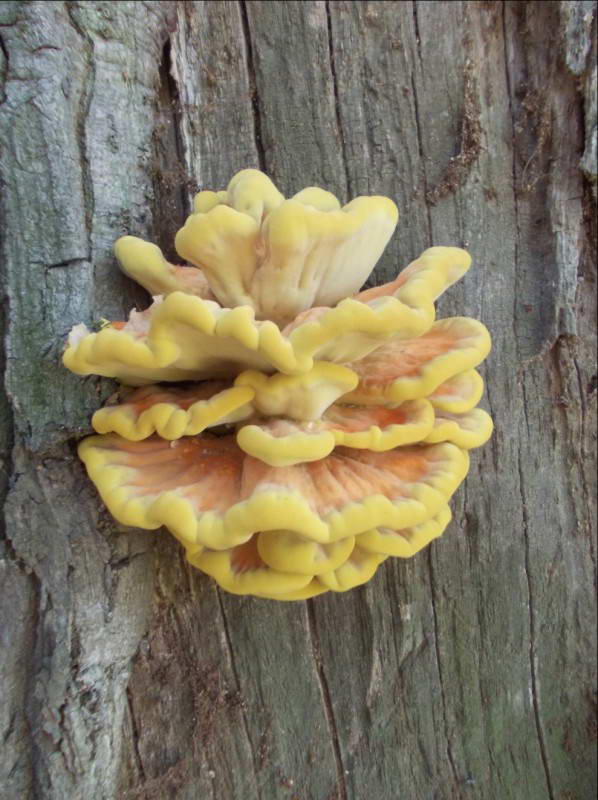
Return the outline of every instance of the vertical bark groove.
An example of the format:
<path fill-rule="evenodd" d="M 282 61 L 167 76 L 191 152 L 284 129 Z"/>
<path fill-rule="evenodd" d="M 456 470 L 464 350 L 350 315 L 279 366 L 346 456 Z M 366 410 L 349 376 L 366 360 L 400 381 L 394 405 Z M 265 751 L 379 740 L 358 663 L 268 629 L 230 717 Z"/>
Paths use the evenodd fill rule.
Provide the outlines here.
<path fill-rule="evenodd" d="M 313 600 L 307 600 L 306 609 L 308 628 L 312 651 L 312 655 L 319 684 L 324 709 L 335 759 L 337 786 L 337 800 L 347 800 L 348 798 L 345 776 L 337 728 L 335 720 L 332 701 L 322 659 L 322 654 L 313 604 Z"/>
<path fill-rule="evenodd" d="M 236 691 L 240 694 L 241 690 L 241 686 L 235 662 L 235 656 L 228 628 L 226 613 L 222 601 L 221 594 L 221 590 L 217 588 L 216 592 L 219 611 L 222 622 L 224 637 L 232 672 L 234 678 Z M 256 797 L 261 800 L 261 796 L 258 772 L 257 757 L 253 748 L 249 729 L 247 721 L 245 709 L 242 704 L 242 714 L 244 734 L 248 744 L 248 748 L 252 755 L 254 777 L 255 783 Z"/>
<path fill-rule="evenodd" d="M 423 183 L 423 194 L 426 199 L 429 195 L 429 189 L 426 168 L 426 159 L 423 147 L 423 140 L 421 126 L 421 116 L 418 101 L 417 85 L 415 72 L 416 68 L 414 63 L 411 78 L 411 88 L 415 112 L 415 119 L 420 167 Z M 414 30 L 418 66 L 421 68 L 422 57 L 420 45 L 420 37 L 417 16 L 417 4 L 418 0 L 412 0 L 412 15 Z M 427 202 L 425 208 L 427 217 L 428 233 L 428 245 L 431 246 L 434 240 L 430 205 Z"/>
<path fill-rule="evenodd" d="M 509 67 L 508 40 L 506 21 L 506 4 L 503 4 L 502 13 L 502 33 L 504 45 L 504 65 L 509 103 L 509 113 L 511 125 L 511 145 L 512 153 L 511 174 L 512 180 L 514 212 L 516 227 L 516 234 L 514 238 L 514 261 L 515 275 L 519 274 L 519 264 L 518 251 L 521 232 L 519 220 L 518 179 L 516 167 L 516 156 L 515 113 L 512 100 L 513 96 L 513 90 Z M 514 305 L 518 297 L 518 293 L 516 290 L 513 296 Z M 515 305 L 513 306 L 513 319 L 515 319 L 517 311 Z"/>
<path fill-rule="evenodd" d="M 347 202 L 353 195 L 353 189 L 350 174 L 348 167 L 348 161 L 345 142 L 345 136 L 343 130 L 341 110 L 341 104 L 339 96 L 339 90 L 336 73 L 335 53 L 335 49 L 330 4 L 330 0 L 325 0 L 326 20 L 327 24 L 328 46 L 328 50 L 333 93 L 337 132 L 343 164 L 348 195 Z"/>
<path fill-rule="evenodd" d="M 430 555 L 428 552 L 427 559 L 432 596 L 431 600 L 433 624 L 434 653 L 438 675 L 441 698 L 443 725 L 443 729 L 446 741 L 446 756 L 450 766 L 454 782 L 453 791 L 459 793 L 452 796 L 461 797 L 460 788 L 460 779 L 456 768 L 455 761 L 452 750 L 451 733 L 449 730 L 446 709 L 445 682 L 443 679 L 443 671 L 439 639 L 439 629 L 438 616 L 436 608 L 436 597 L 437 591 L 433 563 Z"/>
<path fill-rule="evenodd" d="M 80 149 L 80 159 L 84 202 L 85 222 L 88 235 L 88 258 L 92 256 L 92 223 L 94 212 L 94 197 L 93 184 L 90 172 L 89 158 L 87 144 L 87 132 L 86 128 L 93 96 L 96 77 L 96 73 L 93 38 L 81 27 L 76 18 L 76 3 L 68 2 L 66 7 L 69 19 L 74 29 L 84 43 L 84 49 L 87 73 L 79 107 L 76 113 L 76 127 Z"/>
<path fill-rule="evenodd" d="M 530 548 L 528 526 L 528 517 L 525 492 L 525 480 L 520 457 L 518 463 L 519 489 L 520 493 L 523 522 L 523 532 L 525 547 L 525 562 L 524 566 L 528 595 L 529 621 L 529 661 L 532 699 L 537 739 L 546 778 L 546 790 L 550 800 L 554 800 L 554 794 L 551 777 L 539 705 L 539 696 L 537 684 L 536 647 L 536 636 L 534 612 L 534 601 L 530 576 L 531 565 L 530 560 Z"/>
<path fill-rule="evenodd" d="M 250 25 L 247 10 L 247 5 L 245 0 L 238 0 L 242 25 L 244 50 L 251 97 L 251 102 L 253 114 L 253 129 L 255 149 L 257 153 L 259 168 L 264 171 L 267 170 L 267 160 L 262 138 L 262 133 L 260 100 L 256 77 Z"/>

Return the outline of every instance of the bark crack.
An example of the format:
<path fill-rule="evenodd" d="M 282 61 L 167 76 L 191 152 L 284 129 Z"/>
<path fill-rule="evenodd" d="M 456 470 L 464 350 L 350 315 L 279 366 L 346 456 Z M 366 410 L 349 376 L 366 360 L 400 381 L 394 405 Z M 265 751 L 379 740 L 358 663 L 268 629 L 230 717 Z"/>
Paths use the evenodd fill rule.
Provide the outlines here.
<path fill-rule="evenodd" d="M 529 655 L 533 711 L 537 738 L 547 786 L 548 798 L 554 800 L 554 795 L 541 719 L 536 668 L 536 643 L 535 604 L 530 573 L 530 549 L 528 519 L 523 470 L 521 460 L 521 449 L 518 453 L 518 471 L 524 539 L 524 565 L 527 587 L 530 624 L 530 640 Z M 527 399 L 524 385 L 522 386 L 523 398 L 523 409 L 527 427 L 529 428 L 527 416 Z"/>
<path fill-rule="evenodd" d="M 482 150 L 482 142 L 481 111 L 477 91 L 473 61 L 468 58 L 465 63 L 464 74 L 464 94 L 460 142 L 458 154 L 450 159 L 443 177 L 435 188 L 427 192 L 426 197 L 427 201 L 433 205 L 463 184 L 473 165 L 478 160 Z"/>
<path fill-rule="evenodd" d="M 415 117 L 415 124 L 422 175 L 424 190 L 424 201 L 428 225 L 428 242 L 430 246 L 433 245 L 432 222 L 430 206 L 428 202 L 428 194 L 429 194 L 425 163 L 422 132 L 420 122 L 420 112 L 417 94 L 415 75 L 415 64 L 411 74 L 411 83 Z M 417 56 L 421 67 L 422 59 L 420 41 L 419 28 L 417 16 L 417 0 L 413 0 L 412 5 L 412 10 Z"/>
<path fill-rule="evenodd" d="M 432 559 L 432 554 L 430 548 L 428 548 L 427 556 L 428 566 L 432 591 L 432 608 L 434 632 L 434 651 L 439 680 L 441 701 L 442 708 L 444 733 L 446 741 L 446 748 L 447 758 L 450 765 L 455 783 L 455 790 L 459 785 L 459 779 L 452 751 L 446 708 L 446 698 L 444 684 L 443 671 L 441 661 L 438 632 L 439 629 L 436 605 L 437 589 L 436 579 Z"/>
<path fill-rule="evenodd" d="M 572 361 L 575 369 L 580 400 L 580 433 L 578 447 L 581 456 L 580 469 L 580 475 L 582 491 L 582 495 L 584 499 L 583 508 L 587 509 L 591 508 L 590 493 L 587 482 L 586 473 L 584 465 L 590 463 L 587 452 L 586 445 L 586 430 L 587 402 L 584 389 L 584 384 L 581 369 L 577 360 L 572 354 Z M 586 519 L 584 520 L 590 529 L 588 537 L 590 557 L 592 561 L 594 574 L 594 580 L 596 583 L 596 555 L 594 551 L 594 538 L 591 531 L 591 522 Z"/>
<path fill-rule="evenodd" d="M 187 162 L 182 129 L 180 95 L 173 68 L 171 38 L 164 43 L 160 68 L 160 75 L 164 90 L 168 100 L 166 112 L 169 114 L 175 153 L 176 164 L 179 168 Z M 179 189 L 180 196 L 179 201 L 185 216 L 190 212 L 185 185 L 181 185 Z"/>
<path fill-rule="evenodd" d="M 31 584 L 33 597 L 32 602 L 31 637 L 28 656 L 29 662 L 25 668 L 25 689 L 24 696 L 26 700 L 24 711 L 24 716 L 32 754 L 39 748 L 36 735 L 39 729 L 39 718 L 36 707 L 35 694 L 39 678 L 39 671 L 40 657 L 39 653 L 42 624 L 42 581 L 36 573 L 31 571 Z M 33 797 L 44 797 L 39 766 L 35 763 L 36 759 L 32 758 L 31 765 L 31 778 Z"/>
<path fill-rule="evenodd" d="M 46 270 L 82 265 L 88 263 L 91 259 L 91 252 L 86 255 L 81 257 L 74 257 L 50 264 L 46 264 L 41 261 L 32 261 L 29 263 L 43 266 Z"/>
<path fill-rule="evenodd" d="M 255 67 L 255 63 L 251 37 L 249 19 L 246 0 L 239 0 L 240 15 L 244 41 L 245 43 L 245 58 L 252 104 L 253 118 L 253 128 L 255 147 L 258 159 L 258 165 L 261 171 L 266 171 L 266 158 L 262 135 L 260 102 Z"/>
<path fill-rule="evenodd" d="M 7 529 L 5 500 L 16 479 L 15 450 L 15 424 L 16 410 L 7 385 L 8 336 L 10 325 L 10 291 L 6 292 L 0 303 L 0 509 L 0 540 L 7 552 L 2 556 L 8 556 L 23 572 L 32 572 L 16 551 Z M 0 195 L 0 251 L 3 255 L 0 259 L 0 280 L 4 285 L 8 285 L 8 259 L 6 249 L 6 215 L 3 201 Z"/>
<path fill-rule="evenodd" d="M 158 71 L 159 82 L 156 113 L 152 135 L 152 149 L 153 161 L 151 171 L 153 194 L 152 213 L 153 237 L 167 259 L 176 263 L 177 255 L 174 246 L 175 235 L 181 220 L 188 215 L 190 208 L 190 194 L 196 189 L 196 185 L 189 177 L 182 123 L 182 112 L 179 90 L 176 79 L 176 71 L 173 66 L 173 47 L 171 38 L 167 37 L 162 46 L 161 55 Z"/>
<path fill-rule="evenodd" d="M 331 11 L 330 2 L 326 0 L 325 5 L 327 24 L 329 59 L 332 81 L 336 122 L 337 129 L 340 145 L 340 151 L 345 177 L 347 198 L 353 197 L 353 192 L 348 167 L 348 159 L 346 149 L 346 144 L 343 131 L 341 111 L 341 105 L 339 97 L 337 74 Z"/>
<path fill-rule="evenodd" d="M 75 121 L 79 146 L 83 196 L 85 208 L 85 222 L 88 240 L 88 251 L 92 253 L 92 231 L 95 202 L 93 184 L 88 152 L 86 124 L 95 88 L 96 72 L 95 46 L 92 37 L 85 31 L 76 18 L 74 3 L 69 2 L 66 7 L 69 20 L 76 33 L 83 39 L 85 56 L 87 64 L 87 71 L 83 84 L 80 103 L 76 113 Z"/>
<path fill-rule="evenodd" d="M 513 104 L 513 89 L 508 59 L 506 16 L 506 4 L 502 5 L 502 22 L 503 40 L 506 84 L 509 101 L 509 114 L 511 122 L 511 139 L 512 161 L 511 168 L 512 178 L 513 200 L 516 234 L 514 241 L 514 254 L 515 284 L 513 296 L 513 324 L 515 328 L 517 321 L 517 299 L 519 295 L 518 287 L 519 263 L 519 240 L 521 236 L 520 214 L 517 190 L 516 145 L 515 114 Z M 514 341 L 519 363 L 521 361 L 521 354 L 519 346 L 519 337 L 515 336 Z"/>
<path fill-rule="evenodd" d="M 224 635 L 233 677 L 235 681 L 235 687 L 237 692 L 241 695 L 241 687 L 235 661 L 233 649 L 225 611 L 221 595 L 221 590 L 217 588 L 216 593 L 219 610 L 221 615 Z M 245 710 L 244 705 L 240 705 L 243 721 L 243 727 L 251 755 L 255 782 L 256 794 L 257 799 L 261 798 L 260 786 L 258 779 L 258 765 L 256 762 L 256 755 L 253 748 L 249 731 L 249 727 Z"/>
<path fill-rule="evenodd" d="M 9 53 L 1 34 L 0 36 L 0 104 L 4 103 L 6 99 L 5 86 L 8 80 L 9 65 L 10 65 Z"/>
<path fill-rule="evenodd" d="M 141 779 L 140 783 L 144 784 L 146 781 L 146 777 L 142 759 L 139 747 L 139 741 L 140 739 L 139 732 L 133 709 L 131 691 L 129 687 L 127 687 L 126 692 L 127 702 L 127 706 L 130 718 L 132 731 L 132 743 L 135 760 Z"/>
<path fill-rule="evenodd" d="M 334 715 L 330 692 L 323 665 L 320 642 L 315 615 L 313 600 L 306 600 L 308 631 L 318 680 L 323 701 L 324 710 L 327 722 L 334 755 L 337 777 L 337 800 L 347 800 L 348 796 L 337 728 Z"/>

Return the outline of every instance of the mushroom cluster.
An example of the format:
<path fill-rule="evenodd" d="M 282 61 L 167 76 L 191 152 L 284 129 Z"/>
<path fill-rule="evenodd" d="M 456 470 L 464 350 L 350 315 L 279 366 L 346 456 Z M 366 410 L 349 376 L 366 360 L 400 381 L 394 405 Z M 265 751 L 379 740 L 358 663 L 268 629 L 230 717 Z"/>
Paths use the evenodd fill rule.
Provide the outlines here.
<path fill-rule="evenodd" d="M 78 451 L 107 508 L 120 523 L 147 529 L 168 528 L 184 546 L 188 560 L 229 592 L 283 600 L 305 599 L 329 591 L 343 591 L 368 581 L 385 558 L 411 556 L 443 532 L 451 518 L 448 501 L 468 472 L 468 450 L 483 444 L 493 432 L 489 415 L 477 407 L 484 387 L 476 368 L 490 351 L 490 335 L 480 322 L 462 316 L 435 321 L 435 300 L 470 268 L 470 255 L 455 247 L 431 247 L 386 285 L 359 292 L 390 238 L 399 219 L 395 205 L 385 197 L 360 197 L 342 207 L 334 195 L 313 186 L 286 200 L 265 174 L 248 168 L 235 175 L 224 192 L 201 191 L 194 199 L 194 210 L 175 238 L 176 251 L 189 266 L 170 265 L 156 246 L 128 235 L 118 240 L 114 249 L 123 271 L 153 294 L 151 307 L 91 333 L 83 324 L 72 328 L 63 363 L 76 374 L 115 377 L 123 386 L 117 403 L 96 411 L 91 422 L 97 434 L 82 441 Z"/>

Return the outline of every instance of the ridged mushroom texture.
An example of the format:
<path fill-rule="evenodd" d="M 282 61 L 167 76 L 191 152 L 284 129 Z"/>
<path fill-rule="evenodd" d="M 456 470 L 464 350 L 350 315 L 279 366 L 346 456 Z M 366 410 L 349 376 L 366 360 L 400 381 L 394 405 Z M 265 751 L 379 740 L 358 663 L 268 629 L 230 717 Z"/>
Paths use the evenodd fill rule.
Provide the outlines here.
<path fill-rule="evenodd" d="M 456 247 L 431 247 L 385 285 L 360 291 L 395 229 L 399 213 L 390 199 L 360 196 L 344 206 L 330 193 L 312 186 L 286 200 L 266 175 L 250 168 L 235 175 L 225 191 L 201 191 L 194 200 L 194 211 L 176 236 L 176 250 L 187 264 L 169 264 L 156 245 L 128 235 L 118 240 L 114 251 L 123 271 L 154 296 L 147 310 L 130 312 L 128 320 L 105 323 L 94 333 L 81 323 L 72 329 L 62 360 L 75 374 L 113 377 L 123 385 L 114 400 L 94 414 L 92 423 L 97 434 L 82 441 L 78 451 L 107 508 L 120 523 L 147 529 L 167 528 L 183 545 L 189 562 L 230 592 L 280 600 L 303 600 L 331 591 L 345 591 L 368 581 L 387 557 L 411 557 L 443 532 L 451 520 L 449 500 L 467 474 L 470 450 L 484 444 L 493 432 L 490 416 L 477 406 L 485 387 L 477 368 L 490 352 L 490 334 L 480 322 L 462 316 L 436 321 L 434 301 L 470 268 L 470 255 Z"/>

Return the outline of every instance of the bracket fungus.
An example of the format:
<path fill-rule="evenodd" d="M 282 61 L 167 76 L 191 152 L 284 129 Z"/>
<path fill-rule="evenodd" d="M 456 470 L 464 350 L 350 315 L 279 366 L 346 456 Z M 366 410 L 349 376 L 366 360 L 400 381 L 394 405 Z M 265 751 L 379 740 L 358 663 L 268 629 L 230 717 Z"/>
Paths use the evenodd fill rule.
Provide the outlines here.
<path fill-rule="evenodd" d="M 115 378 L 123 384 L 118 401 L 95 412 L 91 422 L 97 434 L 82 440 L 78 451 L 107 508 L 120 523 L 150 529 L 165 526 L 184 546 L 188 560 L 229 592 L 282 600 L 300 600 L 365 584 L 388 557 L 411 557 L 444 531 L 452 516 L 447 503 L 469 470 L 468 450 L 482 445 L 492 435 L 492 419 L 478 407 L 484 384 L 476 368 L 490 352 L 490 335 L 481 323 L 463 316 L 436 321 L 434 301 L 470 268 L 470 255 L 456 247 L 431 247 L 388 284 L 360 291 L 396 227 L 398 211 L 385 197 L 359 197 L 342 207 L 331 193 L 312 186 L 286 200 L 266 175 L 250 168 L 235 175 L 224 192 L 201 191 L 194 199 L 194 210 L 176 236 L 175 247 L 185 265 L 169 264 L 157 246 L 128 235 L 116 241 L 115 253 L 123 271 L 154 295 L 150 307 L 92 333 L 82 324 L 72 329 L 63 358 L 66 367 L 80 375 L 96 374 Z"/>

